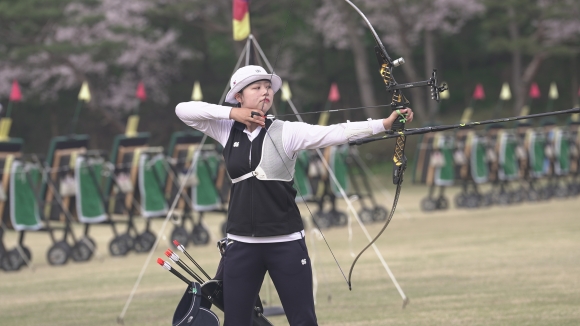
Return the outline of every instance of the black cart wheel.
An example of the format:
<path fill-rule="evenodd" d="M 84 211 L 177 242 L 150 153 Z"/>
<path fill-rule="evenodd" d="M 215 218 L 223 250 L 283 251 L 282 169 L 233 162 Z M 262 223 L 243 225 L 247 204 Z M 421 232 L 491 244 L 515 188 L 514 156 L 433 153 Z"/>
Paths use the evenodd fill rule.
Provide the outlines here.
<path fill-rule="evenodd" d="M 187 230 L 182 226 L 175 226 L 171 233 L 170 244 L 171 246 L 175 247 L 173 241 L 176 240 L 182 245 L 186 248 L 189 240 L 189 239 Z"/>
<path fill-rule="evenodd" d="M 133 241 L 131 237 L 127 234 L 115 237 L 110 241 L 109 246 L 109 251 L 112 256 L 122 256 L 126 255 L 131 248 L 128 247 L 128 241 L 126 240 L 126 236 L 128 236 L 132 240 L 129 242 L 133 243 Z"/>
<path fill-rule="evenodd" d="M 385 207 L 381 206 L 375 206 L 373 210 L 373 220 L 378 222 L 382 221 L 386 221 L 389 212 L 388 211 Z"/>
<path fill-rule="evenodd" d="M 374 213 L 372 209 L 367 208 L 363 208 L 358 214 L 361 221 L 362 222 L 365 224 L 372 223 L 374 220 Z"/>
<path fill-rule="evenodd" d="M 524 190 L 522 189 L 516 189 L 518 190 L 514 190 L 512 194 L 512 202 L 515 203 L 523 203 L 525 200 L 526 195 Z"/>
<path fill-rule="evenodd" d="M 153 246 L 156 240 L 156 236 L 151 231 L 147 230 L 143 232 L 144 233 L 138 235 L 135 240 L 134 244 L 134 248 L 136 252 L 140 253 L 144 252 L 148 252 Z"/>
<path fill-rule="evenodd" d="M 444 210 L 448 209 L 449 205 L 449 203 L 446 197 L 442 196 L 441 196 L 436 199 L 436 209 L 439 210 Z"/>
<path fill-rule="evenodd" d="M 544 187 L 539 190 L 540 196 L 540 200 L 550 200 L 553 195 L 552 189 L 548 186 L 547 186 L 545 187 Z"/>
<path fill-rule="evenodd" d="M 332 221 L 328 215 L 322 211 L 317 211 L 313 216 L 313 223 L 320 229 L 325 229 L 329 228 L 332 224 Z"/>
<path fill-rule="evenodd" d="M 536 202 L 540 200 L 540 194 L 534 189 L 530 189 L 527 193 L 527 201 L 532 202 Z"/>
<path fill-rule="evenodd" d="M 66 264 L 71 253 L 71 248 L 66 241 L 61 241 L 56 243 L 50 247 L 47 253 L 47 260 L 50 265 L 56 265 L 54 266 L 62 265 Z"/>
<path fill-rule="evenodd" d="M 1 263 L 3 264 L 3 268 L 7 271 L 16 271 L 20 269 L 25 263 L 18 251 L 17 248 L 13 248 L 12 250 L 6 251 L 3 260 L 5 260 Z"/>
<path fill-rule="evenodd" d="M 421 209 L 426 212 L 430 212 L 436 210 L 437 208 L 437 202 L 435 199 L 428 197 L 426 197 L 422 199 L 420 205 L 421 205 Z"/>
<path fill-rule="evenodd" d="M 191 236 L 191 240 L 194 245 L 205 245 L 209 243 L 210 237 L 208 230 L 200 223 L 195 225 L 192 231 Z"/>
<path fill-rule="evenodd" d="M 476 194 L 468 194 L 470 195 L 466 196 L 465 203 L 465 207 L 470 208 L 475 208 L 479 207 L 480 201 L 480 196 Z"/>
<path fill-rule="evenodd" d="M 15 254 L 11 251 L 5 251 L 4 253 L 0 255 L 0 269 L 2 269 L 5 271 L 15 271 L 19 269 L 21 265 L 17 263 L 18 257 L 18 256 L 13 255 Z"/>
<path fill-rule="evenodd" d="M 567 187 L 569 196 L 576 196 L 578 194 L 578 190 L 575 184 L 571 183 L 570 183 L 565 186 Z"/>
<path fill-rule="evenodd" d="M 480 206 L 483 207 L 488 207 L 492 206 L 494 202 L 493 195 L 492 193 L 486 193 L 481 196 L 480 202 Z"/>
<path fill-rule="evenodd" d="M 128 251 L 134 249 L 135 244 L 135 240 L 128 232 L 126 233 L 121 235 L 120 238 L 121 240 L 125 242 L 125 246 L 126 246 Z"/>
<path fill-rule="evenodd" d="M 344 212 L 336 210 L 337 211 L 332 211 L 328 213 L 331 217 L 333 226 L 342 226 L 346 225 L 348 221 L 348 217 Z"/>
<path fill-rule="evenodd" d="M 460 208 L 466 206 L 466 200 L 467 196 L 466 193 L 458 193 L 454 198 L 455 203 L 456 207 Z"/>
<path fill-rule="evenodd" d="M 1 269 L 5 271 L 11 271 L 11 265 L 8 259 L 7 252 L 3 252 L 1 253 L 0 254 L 0 269 Z"/>
<path fill-rule="evenodd" d="M 565 198 L 569 196 L 569 194 L 568 187 L 564 186 L 561 186 L 557 185 L 559 186 L 555 186 L 554 192 L 554 196 L 558 198 Z"/>
<path fill-rule="evenodd" d="M 498 204 L 503 206 L 508 205 L 512 203 L 512 194 L 509 192 L 502 192 L 504 193 L 500 193 L 498 197 Z"/>
<path fill-rule="evenodd" d="M 83 237 L 89 246 L 93 252 L 96 251 L 97 246 L 95 240 L 87 235 Z"/>
<path fill-rule="evenodd" d="M 19 251 L 18 248 L 15 248 L 11 251 L 14 251 L 18 264 L 18 269 L 23 266 L 27 265 L 28 264 L 26 263 L 31 261 L 32 256 L 31 252 L 29 248 L 23 245 L 16 245 L 21 247 Z M 24 257 L 22 257 L 22 254 L 24 254 Z"/>
<path fill-rule="evenodd" d="M 83 237 L 72 247 L 71 256 L 72 259 L 77 262 L 82 262 L 90 260 L 94 252 L 94 247 L 92 243 L 87 238 Z"/>

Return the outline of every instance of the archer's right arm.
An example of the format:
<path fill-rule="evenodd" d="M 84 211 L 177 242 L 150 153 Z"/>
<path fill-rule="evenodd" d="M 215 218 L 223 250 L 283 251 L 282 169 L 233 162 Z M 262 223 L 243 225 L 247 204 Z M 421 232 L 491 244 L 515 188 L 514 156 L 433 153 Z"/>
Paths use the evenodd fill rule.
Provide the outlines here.
<path fill-rule="evenodd" d="M 229 133 L 235 120 L 230 119 L 230 115 L 231 107 L 216 105 L 204 102 L 190 101 L 177 104 L 175 111 L 177 116 L 187 125 L 202 132 L 217 141 L 224 147 L 228 139 Z"/>

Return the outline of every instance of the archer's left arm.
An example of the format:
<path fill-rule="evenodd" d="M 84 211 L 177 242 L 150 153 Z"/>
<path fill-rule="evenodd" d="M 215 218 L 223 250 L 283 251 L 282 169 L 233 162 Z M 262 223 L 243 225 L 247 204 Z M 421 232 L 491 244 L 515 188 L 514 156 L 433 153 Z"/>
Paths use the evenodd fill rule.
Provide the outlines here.
<path fill-rule="evenodd" d="M 289 157 L 293 157 L 295 153 L 305 149 L 314 149 L 343 144 L 355 140 L 371 136 L 388 130 L 399 115 L 394 111 L 388 118 L 355 122 L 350 122 L 326 126 L 313 125 L 300 122 L 284 122 L 283 138 L 284 150 Z M 407 115 L 407 122 L 412 121 L 412 110 L 407 108 L 400 110 L 402 115 Z"/>

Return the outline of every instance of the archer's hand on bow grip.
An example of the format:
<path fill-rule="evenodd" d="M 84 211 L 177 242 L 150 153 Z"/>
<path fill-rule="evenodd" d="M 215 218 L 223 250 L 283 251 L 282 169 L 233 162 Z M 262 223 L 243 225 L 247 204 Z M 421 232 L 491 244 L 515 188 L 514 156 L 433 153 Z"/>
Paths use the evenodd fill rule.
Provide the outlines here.
<path fill-rule="evenodd" d="M 406 166 L 407 160 L 404 151 L 406 139 L 406 136 L 401 134 L 401 137 L 396 138 L 396 142 L 393 157 L 393 183 L 397 185 L 403 182 L 403 176 Z M 392 125 L 391 129 L 395 134 L 404 132 L 406 120 L 406 114 L 401 113 L 399 109 L 394 109 L 399 114 Z"/>

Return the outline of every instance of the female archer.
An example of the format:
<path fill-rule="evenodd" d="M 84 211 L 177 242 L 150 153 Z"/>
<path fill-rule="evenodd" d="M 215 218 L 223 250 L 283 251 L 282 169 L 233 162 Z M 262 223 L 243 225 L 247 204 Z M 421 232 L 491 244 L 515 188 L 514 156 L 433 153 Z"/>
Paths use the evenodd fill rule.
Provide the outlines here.
<path fill-rule="evenodd" d="M 231 78 L 229 91 L 226 97 L 227 102 L 238 105 L 234 108 L 194 101 L 181 103 L 176 106 L 176 114 L 187 125 L 204 133 L 224 146 L 223 154 L 228 173 L 232 180 L 226 232 L 228 244 L 223 257 L 224 318 L 224 326 L 242 325 L 247 326 L 252 325 L 253 307 L 267 270 L 275 286 L 290 325 L 317 325 L 314 304 L 311 265 L 306 246 L 304 228 L 299 210 L 295 202 L 296 191 L 293 187 L 295 161 L 299 151 L 327 147 L 370 136 L 388 130 L 398 115 L 394 111 L 388 118 L 323 126 L 265 118 L 272 105 L 274 95 L 282 85 L 281 77 L 268 73 L 260 66 L 246 66 L 237 70 Z M 407 121 L 413 121 L 413 111 L 406 107 L 400 112 L 406 115 Z"/>

